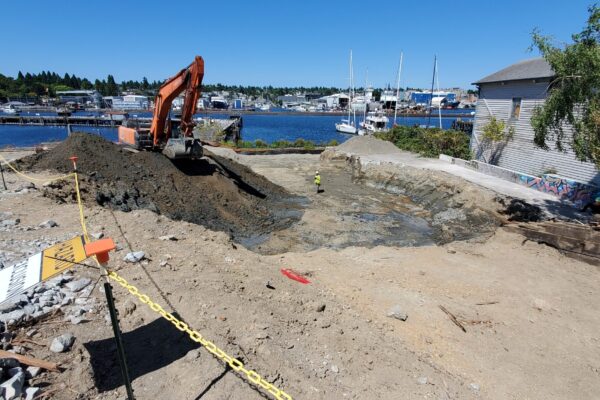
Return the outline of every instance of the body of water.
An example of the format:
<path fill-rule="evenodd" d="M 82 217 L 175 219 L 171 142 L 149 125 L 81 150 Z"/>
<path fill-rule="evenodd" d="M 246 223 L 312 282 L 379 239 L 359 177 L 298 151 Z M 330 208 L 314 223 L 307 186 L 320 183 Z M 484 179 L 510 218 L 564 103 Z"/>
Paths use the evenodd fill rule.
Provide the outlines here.
<path fill-rule="evenodd" d="M 268 143 L 278 140 L 293 141 L 300 138 L 318 143 L 326 143 L 336 139 L 340 144 L 353 136 L 335 131 L 335 123 L 339 122 L 343 117 L 330 115 L 274 114 L 243 114 L 242 139 L 252 141 L 260 139 Z M 66 127 L 48 126 L 34 126 L 0 125 L 0 147 L 11 146 L 32 146 L 44 142 L 64 140 L 67 136 Z M 101 128 L 86 126 L 73 126 L 73 130 L 98 134 L 112 141 L 117 141 L 117 128 Z M 408 126 L 428 124 L 428 117 L 397 117 L 397 124 Z M 442 128 L 449 129 L 456 118 L 452 117 L 443 117 L 442 122 Z M 228 118 L 230 114 L 206 114 L 200 113 L 195 116 L 217 118 Z M 148 111 L 138 113 L 130 113 L 131 116 L 146 117 L 152 116 Z M 430 125 L 439 126 L 439 120 L 436 114 L 431 116 Z M 94 112 L 79 112 L 75 115 L 84 115 L 90 114 Z M 393 117 L 391 117 L 388 126 L 393 125 Z M 39 113 L 46 116 L 51 113 Z M 32 115 L 37 113 L 26 113 Z M 473 118 L 462 118 L 468 120 Z"/>

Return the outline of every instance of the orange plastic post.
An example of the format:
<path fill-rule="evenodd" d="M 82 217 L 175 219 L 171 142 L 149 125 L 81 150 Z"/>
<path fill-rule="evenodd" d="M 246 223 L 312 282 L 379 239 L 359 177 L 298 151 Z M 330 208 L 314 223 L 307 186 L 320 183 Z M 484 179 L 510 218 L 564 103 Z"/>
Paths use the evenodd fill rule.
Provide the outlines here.
<path fill-rule="evenodd" d="M 99 263 L 103 264 L 109 261 L 109 251 L 113 250 L 117 247 L 111 237 L 103 239 L 85 244 L 84 248 L 87 256 L 88 257 L 96 256 Z"/>
<path fill-rule="evenodd" d="M 73 165 L 75 171 L 77 171 L 77 163 L 78 157 L 76 156 L 71 156 L 69 159 L 72 161 Z"/>

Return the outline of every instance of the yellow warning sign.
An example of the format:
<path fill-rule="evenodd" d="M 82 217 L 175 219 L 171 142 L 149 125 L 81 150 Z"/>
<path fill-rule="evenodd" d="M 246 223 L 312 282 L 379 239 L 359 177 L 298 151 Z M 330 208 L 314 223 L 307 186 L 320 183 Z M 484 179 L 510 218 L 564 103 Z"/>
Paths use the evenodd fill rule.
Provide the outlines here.
<path fill-rule="evenodd" d="M 82 235 L 58 244 L 48 248 L 43 251 L 41 272 L 40 277 L 41 282 L 71 267 L 76 263 L 82 262 L 87 258 L 84 247 L 84 241 Z"/>
<path fill-rule="evenodd" d="M 80 263 L 86 259 L 84 247 L 84 240 L 82 236 L 77 237 L 55 245 L 46 249 L 42 252 L 33 255 L 27 259 L 14 265 L 0 269 L 0 303 L 23 292 L 29 288 L 71 267 L 76 263 Z"/>

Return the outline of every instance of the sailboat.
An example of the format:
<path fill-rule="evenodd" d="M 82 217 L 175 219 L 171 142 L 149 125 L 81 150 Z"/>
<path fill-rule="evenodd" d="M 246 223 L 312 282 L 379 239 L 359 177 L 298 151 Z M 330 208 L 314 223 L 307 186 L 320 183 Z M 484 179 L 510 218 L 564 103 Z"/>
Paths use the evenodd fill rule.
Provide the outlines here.
<path fill-rule="evenodd" d="M 340 123 L 335 123 L 336 131 L 344 133 L 357 134 L 356 121 L 356 117 L 354 113 L 354 120 L 351 120 L 351 112 L 353 112 L 352 101 L 354 96 L 353 79 L 352 53 L 352 49 L 350 52 L 350 86 L 349 90 L 350 96 L 348 104 L 348 115 L 347 119 L 342 119 Z"/>
<path fill-rule="evenodd" d="M 440 91 L 438 72 L 437 54 L 434 58 L 433 74 L 431 88 L 431 96 L 429 101 L 428 112 L 428 116 L 427 125 L 422 125 L 419 127 L 432 128 L 436 128 L 436 126 L 430 124 L 431 120 L 431 114 L 433 113 L 434 103 L 434 95 L 436 94 L 434 91 L 434 86 L 437 80 L 437 86 L 438 92 L 437 90 L 438 97 L 441 92 Z M 442 129 L 441 104 L 443 99 L 436 99 L 438 111 L 439 125 L 439 129 Z"/>

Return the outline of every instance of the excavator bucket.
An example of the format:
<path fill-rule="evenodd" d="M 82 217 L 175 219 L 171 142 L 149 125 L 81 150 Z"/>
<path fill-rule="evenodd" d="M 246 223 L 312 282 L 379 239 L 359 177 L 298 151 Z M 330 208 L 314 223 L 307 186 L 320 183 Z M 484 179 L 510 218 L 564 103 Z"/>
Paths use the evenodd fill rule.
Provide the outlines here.
<path fill-rule="evenodd" d="M 166 156 L 171 159 L 194 158 L 201 158 L 203 155 L 203 149 L 201 144 L 198 139 L 188 138 L 169 138 L 162 152 Z"/>

